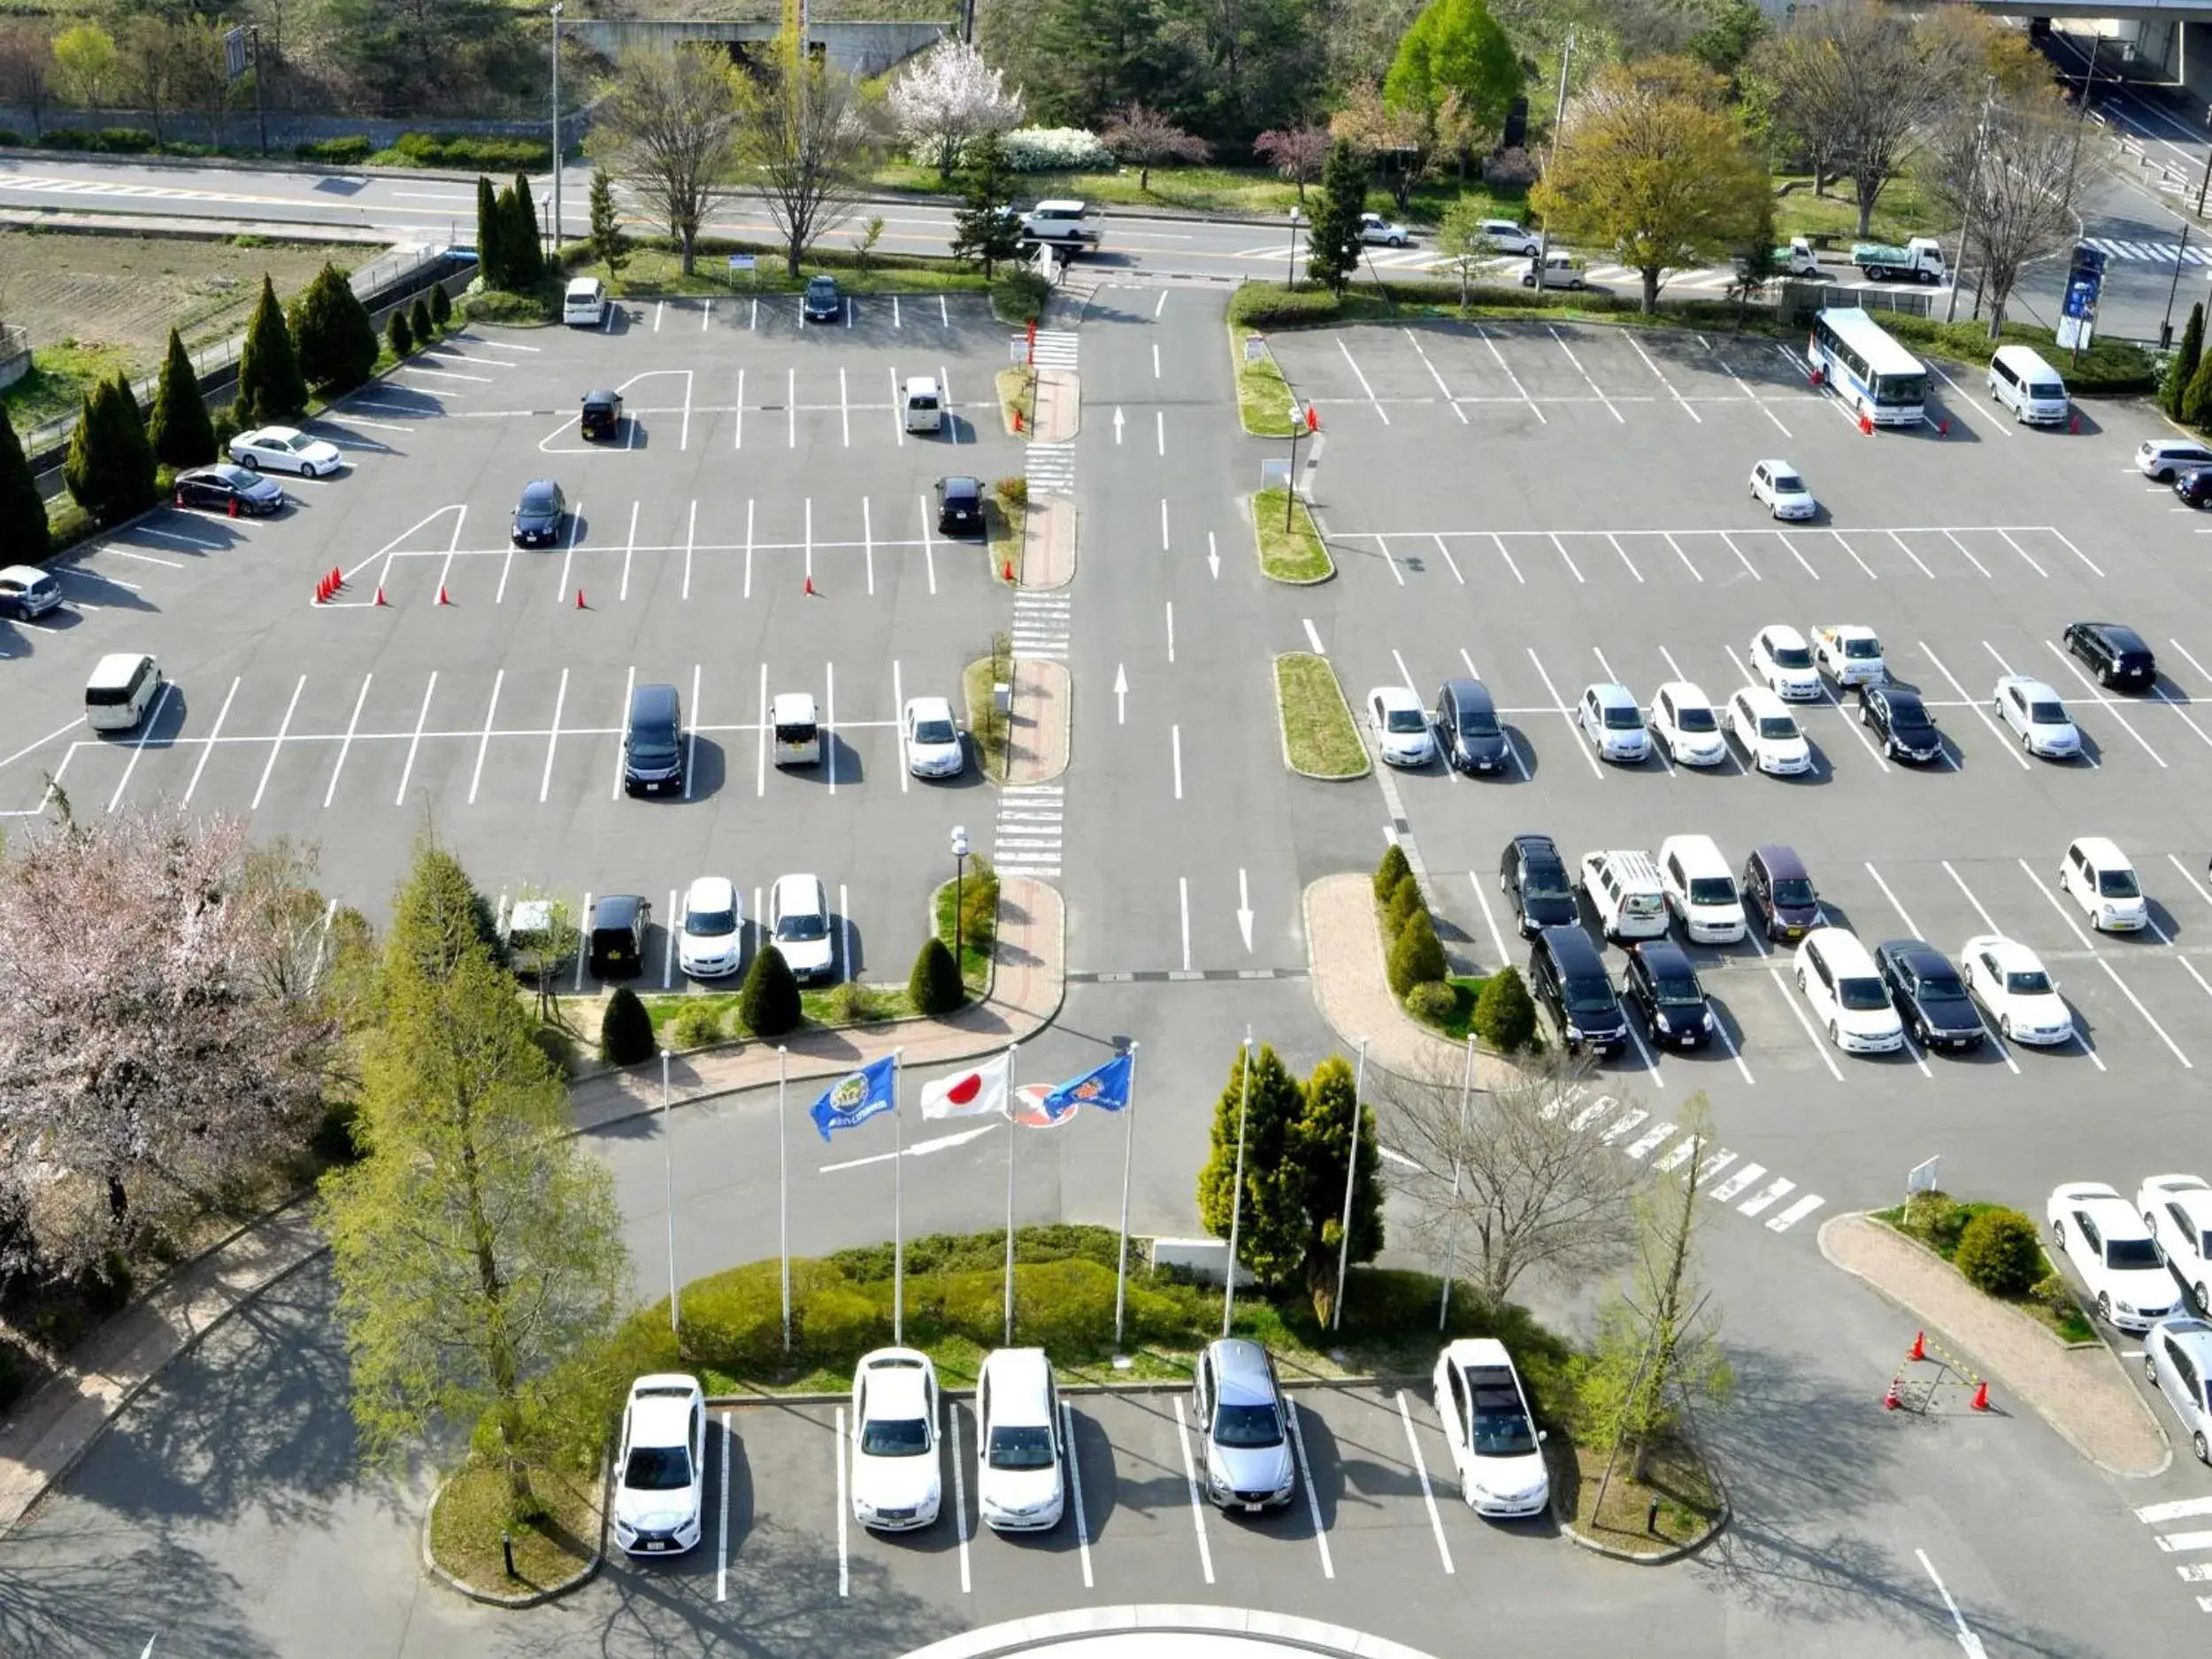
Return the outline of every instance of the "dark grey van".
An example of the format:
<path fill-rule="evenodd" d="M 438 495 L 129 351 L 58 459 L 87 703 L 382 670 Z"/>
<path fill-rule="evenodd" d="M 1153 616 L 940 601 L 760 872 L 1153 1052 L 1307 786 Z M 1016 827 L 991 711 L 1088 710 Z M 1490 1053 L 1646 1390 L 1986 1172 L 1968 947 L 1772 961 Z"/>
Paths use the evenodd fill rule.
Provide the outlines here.
<path fill-rule="evenodd" d="M 1741 885 L 1747 905 L 1760 919 L 1768 938 L 1778 941 L 1796 941 L 1822 922 L 1822 913 L 1817 895 L 1804 864 L 1791 847 L 1765 843 L 1752 849 L 1744 868 Z"/>
<path fill-rule="evenodd" d="M 594 977 L 603 979 L 635 977 L 642 972 L 646 937 L 650 926 L 651 910 L 649 900 L 635 895 L 607 895 L 595 901 L 590 911 L 587 945 L 588 965 Z"/>
<path fill-rule="evenodd" d="M 631 795 L 680 792 L 684 780 L 684 758 L 680 698 L 675 687 L 665 684 L 646 684 L 634 687 L 624 741 L 624 785 Z"/>
<path fill-rule="evenodd" d="M 1627 1021 L 1597 947 L 1578 926 L 1546 926 L 1537 934 L 1530 957 L 1529 987 L 1538 1002 L 1548 1009 L 1563 1041 L 1571 1050 L 1587 1048 L 1606 1056 L 1623 1048 L 1630 1037 Z"/>
<path fill-rule="evenodd" d="M 1509 763 L 1509 750 L 1490 694 L 1478 680 L 1456 678 L 1445 681 L 1438 695 L 1434 716 L 1437 734 L 1449 764 L 1470 774 L 1502 772 Z"/>

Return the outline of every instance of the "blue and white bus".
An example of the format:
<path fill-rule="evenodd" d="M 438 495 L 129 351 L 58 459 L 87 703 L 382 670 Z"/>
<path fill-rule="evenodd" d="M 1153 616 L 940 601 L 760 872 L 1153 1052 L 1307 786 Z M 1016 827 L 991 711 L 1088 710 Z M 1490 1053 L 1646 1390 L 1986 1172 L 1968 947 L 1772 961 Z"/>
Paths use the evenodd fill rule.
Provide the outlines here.
<path fill-rule="evenodd" d="M 1856 307 L 1823 309 L 1816 316 L 1808 349 L 1809 363 L 1854 411 L 1878 425 L 1916 425 L 1922 421 L 1928 376 L 1924 365 L 1876 324 L 1864 310 Z"/>

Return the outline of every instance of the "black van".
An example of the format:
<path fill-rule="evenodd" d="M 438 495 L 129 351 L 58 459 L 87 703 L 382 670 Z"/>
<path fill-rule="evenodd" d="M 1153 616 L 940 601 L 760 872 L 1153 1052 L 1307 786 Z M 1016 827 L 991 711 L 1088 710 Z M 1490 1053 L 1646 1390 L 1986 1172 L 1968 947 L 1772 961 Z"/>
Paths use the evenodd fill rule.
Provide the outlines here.
<path fill-rule="evenodd" d="M 679 694 L 672 684 L 646 684 L 634 687 L 624 741 L 624 787 L 629 794 L 676 793 L 683 789 L 684 756 Z"/>
<path fill-rule="evenodd" d="M 1749 908 L 1761 920 L 1768 939 L 1778 941 L 1796 941 L 1822 922 L 1821 908 L 1807 868 L 1791 847 L 1765 843 L 1754 849 L 1744 868 L 1741 887 Z"/>
<path fill-rule="evenodd" d="M 1629 1025 L 1597 948 L 1579 926 L 1545 926 L 1536 936 L 1530 957 L 1529 987 L 1535 998 L 1550 1010 L 1556 1027 L 1570 1051 L 1586 1048 L 1604 1056 L 1621 1049 L 1629 1040 Z"/>
<path fill-rule="evenodd" d="M 1449 764 L 1466 773 L 1483 773 L 1503 771 L 1510 754 L 1489 691 L 1477 680 L 1455 677 L 1444 682 L 1437 698 L 1434 718 L 1437 734 Z"/>
<path fill-rule="evenodd" d="M 623 416 L 623 399 L 618 392 L 606 389 L 595 389 L 585 393 L 581 403 L 580 424 L 580 434 L 587 440 L 614 439 L 620 431 Z"/>
<path fill-rule="evenodd" d="M 590 913 L 587 944 L 588 969 L 594 977 L 602 979 L 635 977 L 642 972 L 646 938 L 651 921 L 650 900 L 634 895 L 608 895 L 595 901 Z"/>

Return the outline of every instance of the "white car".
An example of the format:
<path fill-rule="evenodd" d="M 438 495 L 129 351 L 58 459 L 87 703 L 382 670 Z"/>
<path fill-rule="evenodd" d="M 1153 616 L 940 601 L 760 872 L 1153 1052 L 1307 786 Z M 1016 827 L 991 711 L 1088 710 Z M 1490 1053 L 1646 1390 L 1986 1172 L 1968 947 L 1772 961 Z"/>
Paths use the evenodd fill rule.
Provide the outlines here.
<path fill-rule="evenodd" d="M 2081 736 L 2057 693 L 2048 684 L 2028 676 L 2007 675 L 1998 679 L 1992 694 L 1997 713 L 2020 739 L 2025 751 L 2043 758 L 2070 759 L 2081 754 Z"/>
<path fill-rule="evenodd" d="M 2073 1016 L 2033 950 L 2016 941 L 1995 934 L 1970 937 L 1959 956 L 1968 993 L 1983 1006 L 2001 1035 L 2010 1041 L 2038 1046 L 2062 1045 L 2075 1035 Z"/>
<path fill-rule="evenodd" d="M 1692 766 L 1718 765 L 1726 759 L 1727 750 L 1715 710 L 1702 689 L 1690 681 L 1670 681 L 1658 687 L 1649 710 L 1648 725 L 1675 764 Z"/>
<path fill-rule="evenodd" d="M 686 975 L 699 978 L 719 978 L 737 973 L 742 966 L 743 916 L 741 896 L 728 878 L 703 876 L 694 880 L 685 896 L 679 937 L 679 966 Z"/>
<path fill-rule="evenodd" d="M 833 938 L 826 889 L 819 879 L 810 874 L 787 874 L 779 878 L 772 889 L 769 926 L 772 940 L 796 979 L 803 983 L 832 978 L 834 966 Z"/>
<path fill-rule="evenodd" d="M 1414 234 L 1404 227 L 1387 220 L 1379 214 L 1365 212 L 1361 215 L 1358 234 L 1359 242 L 1367 244 L 1380 244 L 1402 249 L 1411 244 Z"/>
<path fill-rule="evenodd" d="M 1057 1525 L 1065 1508 L 1061 1462 L 1064 1422 L 1052 1370 L 1042 1348 L 997 1349 L 987 1356 L 979 1372 L 976 1399 L 978 1514 L 984 1524 L 996 1531 L 1047 1531 Z"/>
<path fill-rule="evenodd" d="M 1903 1048 L 1904 1028 L 1877 964 L 1862 941 L 1846 929 L 1823 926 L 1809 933 L 1793 956 L 1796 984 L 1832 1045 L 1847 1053 L 1891 1053 Z"/>
<path fill-rule="evenodd" d="M 2200 1315 L 2212 1308 L 2212 1185 L 2192 1174 L 2172 1173 L 2146 1178 L 2139 1188 L 2135 1202 L 2170 1271 L 2184 1283 Z"/>
<path fill-rule="evenodd" d="M 680 1554 L 700 1543 L 704 1467 L 704 1395 L 700 1383 L 689 1375 L 668 1373 L 646 1375 L 634 1381 L 621 1422 L 613 1511 L 613 1531 L 618 1546 L 633 1555 Z"/>
<path fill-rule="evenodd" d="M 1763 687 L 1740 688 L 1731 697 L 1724 718 L 1724 727 L 1741 747 L 1754 769 L 1772 775 L 1797 775 L 1811 769 L 1811 749 L 1793 717 L 1773 693 Z"/>
<path fill-rule="evenodd" d="M 2100 1181 L 2062 1184 L 2052 1193 L 2047 1212 L 2054 1240 L 2092 1293 L 2098 1317 L 2120 1331 L 2139 1334 L 2178 1310 L 2177 1287 L 2144 1221 L 2114 1187 Z"/>
<path fill-rule="evenodd" d="M 291 472 L 306 479 L 327 476 L 340 470 L 343 464 L 342 453 L 332 442 L 312 437 L 289 426 L 268 426 L 242 434 L 231 439 L 227 449 L 232 460 L 250 469 Z"/>
<path fill-rule="evenodd" d="M 855 1371 L 850 1407 L 850 1502 L 853 1517 L 862 1526 L 880 1531 L 909 1531 L 933 1525 L 938 1517 L 941 1499 L 938 1383 L 931 1359 L 918 1350 L 888 1347 L 864 1355 Z"/>
<path fill-rule="evenodd" d="M 1448 1344 L 1439 1357 L 1432 1376 L 1433 1399 L 1464 1500 L 1479 1515 L 1503 1518 L 1541 1515 L 1549 1504 L 1548 1476 L 1541 1447 L 1547 1433 L 1536 1428 L 1517 1371 L 1504 1344 L 1494 1339 L 1460 1339 Z"/>
<path fill-rule="evenodd" d="M 2142 930 L 2148 923 L 2147 905 L 2137 873 L 2127 857 L 2109 838 L 2098 836 L 2079 838 L 2070 845 L 2062 861 L 2059 874 L 2060 887 L 2081 907 L 2097 931 L 2131 932 Z"/>
<path fill-rule="evenodd" d="M 1384 762 L 1394 766 L 1416 768 L 1427 765 L 1435 757 L 1435 742 L 1425 709 L 1411 689 L 1399 685 L 1372 687 L 1366 696 L 1366 711 L 1375 742 Z"/>
<path fill-rule="evenodd" d="M 1649 753 L 1650 742 L 1640 710 L 1631 690 L 1618 684 L 1594 684 L 1584 688 L 1577 718 L 1581 730 L 1602 758 L 1626 764 L 1641 763 Z"/>
<path fill-rule="evenodd" d="M 1767 459 L 1757 462 L 1749 474 L 1750 495 L 1768 505 L 1774 518 L 1786 520 L 1813 519 L 1820 508 L 1796 469 L 1785 459 Z"/>
<path fill-rule="evenodd" d="M 1786 625 L 1771 625 L 1758 631 L 1749 644 L 1750 673 L 1780 698 L 1793 702 L 1818 701 L 1824 693 L 1811 649 L 1795 628 Z"/>
<path fill-rule="evenodd" d="M 1526 257 L 1535 254 L 1541 245 L 1540 235 L 1510 219 L 1491 219 L 1483 220 L 1480 227 L 1481 234 L 1491 249 L 1502 253 Z"/>
<path fill-rule="evenodd" d="M 958 776 L 965 770 L 965 749 L 948 698 L 933 696 L 909 699 L 903 707 L 902 729 L 908 769 L 915 777 L 940 779 Z"/>
<path fill-rule="evenodd" d="M 1886 666 L 1880 640 L 1872 629 L 1862 625 L 1816 625 L 1809 631 L 1816 666 L 1826 672 L 1841 688 L 1881 683 L 1886 677 Z"/>

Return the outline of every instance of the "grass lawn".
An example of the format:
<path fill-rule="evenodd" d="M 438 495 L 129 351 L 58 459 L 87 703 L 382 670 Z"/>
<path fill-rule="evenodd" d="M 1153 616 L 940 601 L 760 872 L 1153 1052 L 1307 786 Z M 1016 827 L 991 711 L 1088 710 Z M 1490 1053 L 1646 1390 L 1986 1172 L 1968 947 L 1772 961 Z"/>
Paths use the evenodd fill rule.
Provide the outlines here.
<path fill-rule="evenodd" d="M 1018 582 L 1024 565 L 1026 498 L 1025 479 L 1022 480 L 1023 489 L 1016 495 L 995 484 L 986 493 L 983 503 L 989 569 L 994 580 L 1003 583 L 1010 563 Z"/>
<path fill-rule="evenodd" d="M 1246 342 L 1261 340 L 1261 336 L 1232 326 L 1228 334 L 1236 379 L 1240 419 L 1244 432 L 1256 436 L 1287 439 L 1291 433 L 1289 411 L 1291 392 L 1273 357 L 1263 349 L 1256 357 L 1248 352 Z"/>
<path fill-rule="evenodd" d="M 134 371 L 137 355 L 123 345 L 99 343 L 87 345 L 71 340 L 33 348 L 33 366 L 0 397 L 17 432 L 25 434 L 49 422 L 77 414 L 84 392 L 97 381 L 111 379 L 116 373 Z"/>
<path fill-rule="evenodd" d="M 757 294 L 789 294 L 802 290 L 810 276 L 833 274 L 846 292 L 874 294 L 981 291 L 988 286 L 979 274 L 957 269 L 943 259 L 917 267 L 885 265 L 879 255 L 865 270 L 855 269 L 849 251 L 842 257 L 818 258 L 811 250 L 798 278 L 789 277 L 782 251 L 763 246 L 717 242 L 698 251 L 694 273 L 684 275 L 680 253 L 657 247 L 634 246 L 618 275 L 607 283 L 612 296 L 698 295 L 746 298 Z M 751 273 L 732 274 L 726 265 L 728 253 L 754 251 L 757 264 Z M 572 268 L 574 275 L 606 275 L 596 263 L 581 260 Z"/>
<path fill-rule="evenodd" d="M 990 979 L 993 944 L 988 937 L 980 941 L 964 932 L 960 941 L 960 956 L 963 978 L 972 995 L 979 998 L 987 992 Z M 933 900 L 933 918 L 937 936 L 949 947 L 954 943 L 955 882 L 946 882 L 938 889 Z M 976 880 L 972 874 L 965 884 L 972 891 Z"/>
<path fill-rule="evenodd" d="M 1487 980 L 1485 976 L 1449 976 L 1445 982 L 1454 994 L 1455 1001 L 1451 1014 L 1433 1027 L 1455 1041 L 1464 1042 L 1469 1033 L 1475 1005 Z"/>
<path fill-rule="evenodd" d="M 1029 438 L 1029 416 L 1033 411 L 1037 375 L 1035 368 L 1026 365 L 1017 365 L 996 371 L 995 383 L 1001 411 L 1002 429 L 1009 434 Z M 1024 424 L 1018 434 L 1015 424 L 1018 412 Z"/>
<path fill-rule="evenodd" d="M 1722 1512 L 1719 1494 L 1701 1460 L 1687 1448 L 1671 1442 L 1652 1452 L 1644 1482 L 1631 1479 L 1632 1456 L 1624 1450 L 1616 1463 L 1601 1515 L 1594 1509 L 1609 1448 L 1604 1445 L 1576 1447 L 1571 1458 L 1553 1458 L 1555 1479 L 1559 1479 L 1561 1463 L 1570 1463 L 1563 1485 L 1571 1489 L 1555 1494 L 1558 1512 L 1571 1517 L 1576 1530 L 1593 1540 L 1634 1554 L 1654 1554 L 1696 1541 L 1709 1532 Z M 1654 1499 L 1659 1501 L 1655 1519 L 1647 1522 Z"/>
<path fill-rule="evenodd" d="M 1863 237 L 1858 231 L 1856 192 L 1848 180 L 1832 182 L 1830 196 L 1814 196 L 1809 176 L 1799 179 L 1800 188 L 1774 199 L 1777 245 L 1785 245 L 1793 234 L 1830 238 L 1831 246 L 1847 255 L 1849 244 L 1863 239 L 1900 245 L 1913 235 L 1937 234 L 1949 227 L 1939 224 L 1941 215 L 1924 196 L 1917 181 L 1909 176 L 1894 180 L 1884 188 L 1870 222 L 1870 234 Z"/>
<path fill-rule="evenodd" d="M 997 709 L 992 689 L 996 683 L 1012 683 L 1006 678 L 1010 671 L 1010 655 L 995 655 L 968 664 L 964 672 L 964 687 L 969 730 L 974 742 L 979 762 L 989 777 L 1002 781 L 1005 777 L 1008 720 Z"/>
<path fill-rule="evenodd" d="M 492 1593 L 518 1594 L 559 1584 L 580 1572 L 597 1548 L 601 1527 L 597 1491 L 586 1480 L 541 1471 L 531 1479 L 543 1512 L 526 1521 L 511 1521 L 504 1478 L 489 1463 L 471 1463 L 455 1474 L 436 1505 L 431 1525 L 431 1551 L 438 1563 L 465 1583 Z M 503 1554 L 503 1532 L 512 1537 L 517 1577 L 507 1578 Z"/>
<path fill-rule="evenodd" d="M 1914 1197 L 1909 1222 L 1903 1205 L 1873 1212 L 1873 1218 L 1920 1242 L 1948 1262 L 1953 1262 L 1966 1224 L 1978 1214 L 2011 1207 L 1978 1201 L 1957 1201 L 1942 1193 L 1928 1193 Z M 2064 1279 L 2054 1265 L 2042 1285 L 2024 1297 L 2000 1299 L 2040 1322 L 2065 1342 L 2087 1342 L 2096 1340 L 2095 1329 L 2076 1302 Z"/>
<path fill-rule="evenodd" d="M 1279 488 L 1260 491 L 1254 498 L 1254 520 L 1258 557 L 1263 574 L 1274 580 L 1294 583 L 1313 583 L 1333 576 L 1334 565 L 1302 500 L 1293 503 L 1286 529 L 1286 492 Z"/>
<path fill-rule="evenodd" d="M 1331 779 L 1348 779 L 1366 775 L 1371 765 L 1334 671 L 1325 657 L 1310 653 L 1291 652 L 1275 658 L 1275 674 L 1279 718 L 1290 764 L 1301 772 Z"/>

